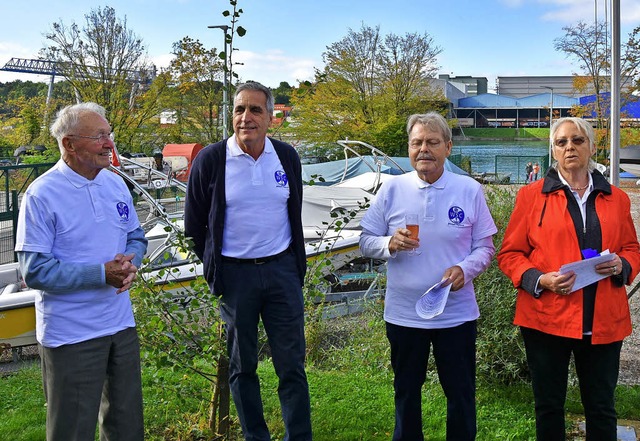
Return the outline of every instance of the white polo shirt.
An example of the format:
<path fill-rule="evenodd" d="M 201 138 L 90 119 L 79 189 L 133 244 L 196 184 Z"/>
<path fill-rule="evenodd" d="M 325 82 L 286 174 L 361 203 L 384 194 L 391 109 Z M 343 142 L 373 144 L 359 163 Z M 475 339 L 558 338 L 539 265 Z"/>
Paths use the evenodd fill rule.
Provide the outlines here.
<path fill-rule="evenodd" d="M 429 184 L 419 178 L 416 172 L 404 174 L 384 183 L 361 221 L 363 231 L 360 243 L 364 255 L 387 258 L 387 285 L 384 315 L 385 321 L 402 326 L 429 329 L 453 327 L 478 318 L 479 312 L 471 280 L 487 268 L 493 255 L 494 249 L 490 238 L 497 230 L 487 206 L 481 185 L 469 177 L 457 175 L 446 170 L 434 184 Z M 458 264 L 465 274 L 465 284 L 460 290 L 450 293 L 444 312 L 440 315 L 428 320 L 420 318 L 415 311 L 415 303 L 428 288 L 442 279 L 445 269 Z M 390 238 L 398 228 L 405 226 L 404 215 L 409 212 L 420 213 L 420 255 L 412 256 L 405 252 L 397 252 L 394 257 L 389 254 L 388 245 Z"/>
<path fill-rule="evenodd" d="M 23 198 L 20 210 L 15 251 L 49 253 L 62 262 L 93 265 L 100 264 L 113 260 L 116 254 L 125 252 L 128 233 L 140 226 L 131 196 L 121 177 L 107 170 L 100 171 L 94 180 L 89 180 L 76 173 L 61 160 L 55 166 L 34 181 L 28 188 Z M 73 292 L 41 292 L 35 299 L 37 340 L 44 346 L 52 347 L 84 341 L 116 333 L 135 324 L 128 292 L 116 295 L 116 288 L 106 285 L 102 288 L 78 290 Z"/>
<path fill-rule="evenodd" d="M 266 137 L 264 151 L 257 160 L 242 151 L 238 144 L 234 135 L 227 140 L 225 179 L 226 207 L 223 235 L 222 255 L 237 258 L 255 258 L 271 256 L 284 251 L 290 244 L 292 239 L 287 204 L 290 195 L 288 179 L 278 156 L 270 140 Z"/>

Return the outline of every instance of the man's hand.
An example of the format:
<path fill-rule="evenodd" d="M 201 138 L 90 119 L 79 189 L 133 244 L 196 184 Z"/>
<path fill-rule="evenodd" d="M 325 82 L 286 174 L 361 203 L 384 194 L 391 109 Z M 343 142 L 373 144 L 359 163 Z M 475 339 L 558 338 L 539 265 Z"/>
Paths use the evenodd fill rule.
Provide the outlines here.
<path fill-rule="evenodd" d="M 456 291 L 460 289 L 464 286 L 464 273 L 460 266 L 455 265 L 445 270 L 443 278 L 447 278 L 451 281 L 447 283 L 444 286 L 452 284 L 451 291 Z"/>
<path fill-rule="evenodd" d="M 388 248 L 391 254 L 402 251 L 410 251 L 414 250 L 419 247 L 419 238 L 414 239 L 410 238 L 411 234 L 411 231 L 405 228 L 398 228 L 392 237 L 389 243 Z"/>
<path fill-rule="evenodd" d="M 120 253 L 115 256 L 113 260 L 105 263 L 105 276 L 107 284 L 117 288 L 116 294 L 119 294 L 129 289 L 136 277 L 137 267 L 131 262 L 135 255 L 134 254 L 126 255 Z"/>

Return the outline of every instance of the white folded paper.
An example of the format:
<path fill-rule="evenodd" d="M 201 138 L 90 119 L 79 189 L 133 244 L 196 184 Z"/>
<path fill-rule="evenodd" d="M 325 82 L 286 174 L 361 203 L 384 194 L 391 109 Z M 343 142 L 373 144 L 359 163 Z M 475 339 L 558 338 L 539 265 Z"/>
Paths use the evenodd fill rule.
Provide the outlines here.
<path fill-rule="evenodd" d="M 600 274 L 595 271 L 595 266 L 601 263 L 613 260 L 616 255 L 615 253 L 610 253 L 609 250 L 605 250 L 598 256 L 582 260 L 569 263 L 561 266 L 559 270 L 560 274 L 566 274 L 567 272 L 574 271 L 577 277 L 571 292 L 573 292 L 600 280 L 610 276 L 609 274 Z"/>
<path fill-rule="evenodd" d="M 451 283 L 445 286 L 441 286 L 449 281 L 448 277 L 431 286 L 418 300 L 415 306 L 415 310 L 419 317 L 426 319 L 430 319 L 442 313 L 445 307 L 451 287 Z"/>

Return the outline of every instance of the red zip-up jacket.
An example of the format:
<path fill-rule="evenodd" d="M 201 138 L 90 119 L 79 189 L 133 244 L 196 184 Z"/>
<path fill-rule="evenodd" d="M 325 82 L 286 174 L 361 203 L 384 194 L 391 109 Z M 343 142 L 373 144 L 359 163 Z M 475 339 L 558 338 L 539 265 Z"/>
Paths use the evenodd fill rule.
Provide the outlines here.
<path fill-rule="evenodd" d="M 555 170 L 551 170 L 545 179 L 523 187 L 517 195 L 514 209 L 504 237 L 501 249 L 497 256 L 499 267 L 511 280 L 518 289 L 514 324 L 538 330 L 553 335 L 579 339 L 583 337 L 583 295 L 586 290 L 594 289 L 593 284 L 563 297 L 545 289 L 538 298 L 532 294 L 539 275 L 558 270 L 563 264 L 582 259 L 581 246 L 588 235 L 598 234 L 597 231 L 578 230 L 569 210 L 567 197 L 573 197 L 559 179 Z M 595 238 L 601 245 L 600 252 L 607 249 L 621 257 L 624 266 L 621 274 L 600 280 L 595 289 L 595 303 L 593 307 L 592 344 L 603 344 L 622 340 L 631 333 L 631 320 L 625 285 L 632 283 L 640 268 L 640 250 L 634 225 L 631 217 L 629 197 L 621 190 L 610 185 L 600 173 L 596 171 L 592 173 L 595 194 L 590 195 L 586 211 L 596 215 L 599 222 L 600 237 Z"/>

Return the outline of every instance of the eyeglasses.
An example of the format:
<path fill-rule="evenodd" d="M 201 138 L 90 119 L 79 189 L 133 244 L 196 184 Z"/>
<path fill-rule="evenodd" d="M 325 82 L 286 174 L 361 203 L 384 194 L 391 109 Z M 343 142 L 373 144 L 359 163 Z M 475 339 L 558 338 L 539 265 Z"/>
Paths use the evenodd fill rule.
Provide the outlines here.
<path fill-rule="evenodd" d="M 438 146 L 444 142 L 443 140 L 435 139 L 429 139 L 422 141 L 424 140 L 415 139 L 417 140 L 411 140 L 409 144 L 409 147 L 416 150 L 422 148 L 422 146 L 426 143 L 427 147 L 432 148 L 438 147 Z"/>
<path fill-rule="evenodd" d="M 579 146 L 583 144 L 588 141 L 587 138 L 581 136 L 577 136 L 569 139 L 565 138 L 563 138 L 555 139 L 553 142 L 555 146 L 561 148 L 565 148 L 568 144 L 570 141 L 574 146 Z"/>
<path fill-rule="evenodd" d="M 107 141 L 114 141 L 115 137 L 114 133 L 112 132 L 111 132 L 107 134 L 100 134 L 96 136 L 74 135 L 68 135 L 66 136 L 80 138 L 91 139 L 98 142 L 102 141 L 106 142 Z"/>

